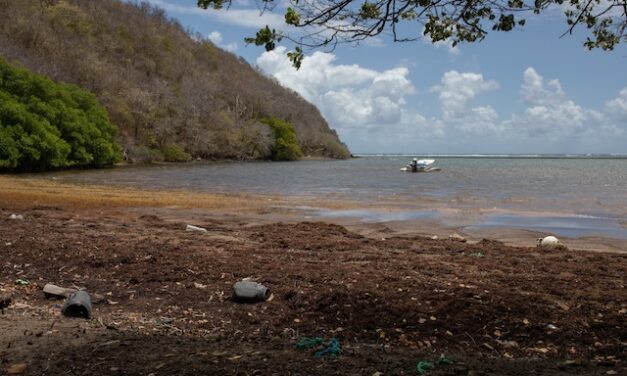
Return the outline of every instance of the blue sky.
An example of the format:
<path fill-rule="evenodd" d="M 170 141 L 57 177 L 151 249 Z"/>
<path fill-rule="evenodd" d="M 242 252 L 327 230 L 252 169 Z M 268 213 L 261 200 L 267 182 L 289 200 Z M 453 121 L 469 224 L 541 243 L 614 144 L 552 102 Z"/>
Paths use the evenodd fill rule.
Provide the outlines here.
<path fill-rule="evenodd" d="M 310 51 L 299 71 L 294 70 L 285 56 L 285 51 L 294 48 L 289 42 L 269 54 L 259 47 L 244 45 L 244 37 L 253 36 L 258 28 L 267 24 L 285 31 L 281 11 L 260 13 L 254 1 L 240 0 L 229 10 L 204 10 L 197 8 L 195 0 L 148 0 L 164 9 L 171 16 L 221 47 L 243 58 L 317 106 L 325 118 L 354 153 L 604 153 L 627 154 L 627 50 L 623 44 L 612 52 L 586 50 L 582 44 L 586 35 L 583 29 L 560 39 L 567 25 L 558 8 L 539 16 L 528 15 L 525 29 L 504 33 L 490 33 L 483 42 L 452 47 L 446 44 L 433 45 L 429 42 L 391 43 L 383 36 L 356 46 L 343 45 L 331 52 Z"/>

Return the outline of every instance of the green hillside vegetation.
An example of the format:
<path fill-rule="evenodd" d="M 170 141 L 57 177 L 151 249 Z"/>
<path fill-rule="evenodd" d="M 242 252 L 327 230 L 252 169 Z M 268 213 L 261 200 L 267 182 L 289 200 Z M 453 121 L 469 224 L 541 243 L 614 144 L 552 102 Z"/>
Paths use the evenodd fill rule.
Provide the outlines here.
<path fill-rule="evenodd" d="M 295 130 L 293 125 L 276 118 L 268 118 L 260 120 L 261 122 L 270 126 L 274 136 L 275 144 L 271 149 L 271 159 L 278 161 L 289 161 L 296 160 L 302 157 L 302 151 L 298 143 Z"/>
<path fill-rule="evenodd" d="M 183 29 L 177 22 L 166 17 L 164 11 L 146 3 L 130 3 L 114 0 L 85 1 L 81 0 L 59 0 L 46 7 L 40 0 L 0 1 L 3 16 L 0 20 L 0 56 L 55 80 L 75 84 L 93 93 L 106 109 L 112 122 L 120 128 L 118 140 L 131 160 L 188 160 L 192 158 L 225 159 L 268 159 L 272 157 L 276 141 L 274 131 L 260 119 L 275 117 L 293 125 L 298 145 L 304 155 L 347 159 L 349 152 L 315 107 L 294 92 L 282 87 L 275 81 L 261 74 L 242 59 L 220 49 L 201 37 Z"/>
<path fill-rule="evenodd" d="M 0 170 L 41 170 L 77 166 L 99 167 L 113 164 L 121 158 L 120 147 L 115 142 L 117 128 L 110 123 L 106 110 L 97 102 L 95 96 L 73 85 L 56 83 L 40 75 L 35 75 L 25 69 L 14 67 L 0 59 Z"/>

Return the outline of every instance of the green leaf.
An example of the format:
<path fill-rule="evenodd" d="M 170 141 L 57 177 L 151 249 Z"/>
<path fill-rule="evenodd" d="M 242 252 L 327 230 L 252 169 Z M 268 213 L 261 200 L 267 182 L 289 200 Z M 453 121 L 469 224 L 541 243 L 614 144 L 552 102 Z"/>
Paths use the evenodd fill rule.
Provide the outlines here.
<path fill-rule="evenodd" d="M 290 7 L 289 6 L 285 15 L 285 20 L 286 24 L 297 26 L 299 25 L 300 21 L 300 15 L 292 8 Z"/>

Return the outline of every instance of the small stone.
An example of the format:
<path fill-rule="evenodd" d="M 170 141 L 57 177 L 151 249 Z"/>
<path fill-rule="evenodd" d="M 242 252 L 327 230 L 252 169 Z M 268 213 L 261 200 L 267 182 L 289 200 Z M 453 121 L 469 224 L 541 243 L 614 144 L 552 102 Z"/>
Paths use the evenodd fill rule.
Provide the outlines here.
<path fill-rule="evenodd" d="M 548 348 L 544 348 L 544 347 L 542 348 L 533 348 L 532 351 L 533 351 L 544 354 L 548 353 L 550 350 Z"/>
<path fill-rule="evenodd" d="M 22 374 L 27 368 L 27 364 L 25 363 L 16 363 L 8 367 L 6 371 L 8 375 L 13 375 Z"/>
<path fill-rule="evenodd" d="M 464 237 L 457 233 L 452 233 L 454 234 L 449 235 L 449 239 L 455 241 L 461 242 L 465 242 L 467 241 Z"/>
<path fill-rule="evenodd" d="M 569 311 L 570 309 L 570 308 L 566 303 L 562 302 L 556 302 L 557 307 L 565 311 Z"/>
<path fill-rule="evenodd" d="M 515 341 L 508 341 L 496 340 L 497 343 L 504 348 L 509 349 L 514 348 L 518 348 L 519 346 L 519 344 Z"/>

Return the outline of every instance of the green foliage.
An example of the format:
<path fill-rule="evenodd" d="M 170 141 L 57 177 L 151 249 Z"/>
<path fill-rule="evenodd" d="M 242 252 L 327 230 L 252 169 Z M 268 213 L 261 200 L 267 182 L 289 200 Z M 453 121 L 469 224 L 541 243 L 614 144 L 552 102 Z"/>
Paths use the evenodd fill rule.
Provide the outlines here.
<path fill-rule="evenodd" d="M 110 165 L 119 160 L 121 155 L 119 146 L 114 141 L 118 129 L 109 122 L 107 113 L 97 102 L 93 95 L 73 85 L 55 83 L 47 78 L 13 66 L 0 59 L 0 168 L 19 170 L 42 170 L 75 166 L 87 166 L 96 167 Z"/>
<path fill-rule="evenodd" d="M 181 146 L 174 144 L 165 147 L 163 151 L 164 160 L 168 162 L 187 162 L 191 160 L 192 156 L 184 150 Z"/>
<path fill-rule="evenodd" d="M 158 7 L 144 1 L 99 0 L 95 1 L 51 0 L 42 6 L 42 0 L 0 1 L 4 18 L 0 22 L 0 51 L 7 59 L 47 75 L 54 80 L 75 84 L 95 94 L 99 102 L 107 109 L 109 118 L 121 129 L 117 139 L 123 143 L 129 161 L 140 163 L 164 160 L 163 152 L 166 146 L 172 144 L 180 145 L 186 152 L 202 158 L 247 160 L 268 158 L 274 138 L 268 126 L 257 120 L 270 115 L 283 119 L 292 119 L 301 148 L 309 155 L 328 156 L 319 135 L 330 134 L 329 142 L 339 142 L 315 107 L 292 91 L 282 87 L 274 80 L 265 76 L 245 61 L 217 47 L 203 37 L 185 29 Z M 7 160 L 14 160 L 15 139 L 0 139 Z M 280 33 L 267 28 L 260 36 L 263 46 L 269 42 L 275 43 Z M 301 48 L 291 50 L 296 63 L 302 60 Z M 210 7 L 222 4 L 227 8 L 228 0 L 204 2 Z M 292 6 L 303 20 L 305 15 L 297 4 Z"/>
<path fill-rule="evenodd" d="M 589 34 L 584 44 L 588 49 L 598 48 L 610 50 L 627 40 L 627 5 L 624 0 L 603 1 L 599 0 L 452 0 L 443 2 L 434 0 L 358 0 L 315 2 L 302 2 L 290 0 L 297 10 L 288 6 L 284 20 L 286 24 L 306 29 L 311 27 L 315 31 L 306 31 L 297 37 L 282 33 L 283 38 L 293 41 L 296 46 L 313 48 L 334 47 L 339 43 L 359 42 L 383 33 L 393 36 L 395 42 L 413 41 L 419 38 L 421 33 L 433 42 L 450 41 L 453 46 L 463 42 L 469 43 L 484 40 L 489 30 L 507 32 L 526 26 L 525 15 L 541 13 L 550 9 L 563 8 L 566 18 L 565 34 L 572 34 L 576 25 L 586 29 Z M 246 38 L 246 42 L 265 46 L 267 51 L 274 49 L 280 38 L 266 27 L 258 32 L 255 38 Z M 198 0 L 198 4 L 205 9 L 212 4 L 217 9 L 231 4 L 233 0 Z M 294 66 L 298 68 L 302 61 L 302 55 L 290 51 L 288 55 Z M 263 8 L 274 0 L 256 0 Z M 403 22 L 412 23 L 402 28 L 397 25 Z"/>
<path fill-rule="evenodd" d="M 277 43 L 281 41 L 283 37 L 276 33 L 275 29 L 271 29 L 266 24 L 265 28 L 260 29 L 256 34 L 255 38 L 245 38 L 245 43 L 249 44 L 253 43 L 258 46 L 265 46 L 266 51 L 271 51 L 275 49 Z"/>
<path fill-rule="evenodd" d="M 300 16 L 293 8 L 289 7 L 288 8 L 285 15 L 285 24 L 297 26 L 300 22 Z"/>
<path fill-rule="evenodd" d="M 359 17 L 364 20 L 369 19 L 375 19 L 380 17 L 381 13 L 377 5 L 378 4 L 370 3 L 366 1 L 362 5 L 359 13 Z"/>
<path fill-rule="evenodd" d="M 210 6 L 214 9 L 221 9 L 223 5 L 223 1 L 221 0 L 198 0 L 197 3 L 198 7 L 202 8 L 203 9 L 208 9 Z"/>
<path fill-rule="evenodd" d="M 295 50 L 296 51 L 291 51 L 287 53 L 288 58 L 292 63 L 295 68 L 298 69 L 301 67 L 302 61 L 304 57 L 304 55 L 301 47 L 297 46 L 296 45 Z"/>
<path fill-rule="evenodd" d="M 303 154 L 296 137 L 296 133 L 293 125 L 280 119 L 273 117 L 267 118 L 261 120 L 262 123 L 268 125 L 271 129 L 274 135 L 275 140 L 275 144 L 271 151 L 271 159 L 277 161 L 291 161 L 300 159 Z"/>

